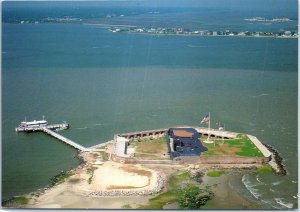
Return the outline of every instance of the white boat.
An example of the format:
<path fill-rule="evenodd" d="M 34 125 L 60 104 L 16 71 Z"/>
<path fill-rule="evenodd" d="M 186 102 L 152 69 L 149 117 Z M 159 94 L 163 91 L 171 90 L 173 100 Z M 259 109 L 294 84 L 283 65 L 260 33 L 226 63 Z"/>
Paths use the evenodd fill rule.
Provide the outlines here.
<path fill-rule="evenodd" d="M 48 124 L 49 123 L 45 120 L 41 120 L 37 121 L 35 120 L 30 122 L 22 121 L 20 124 L 15 130 L 16 130 L 16 132 L 20 131 L 33 130 L 43 127 L 47 126 Z"/>

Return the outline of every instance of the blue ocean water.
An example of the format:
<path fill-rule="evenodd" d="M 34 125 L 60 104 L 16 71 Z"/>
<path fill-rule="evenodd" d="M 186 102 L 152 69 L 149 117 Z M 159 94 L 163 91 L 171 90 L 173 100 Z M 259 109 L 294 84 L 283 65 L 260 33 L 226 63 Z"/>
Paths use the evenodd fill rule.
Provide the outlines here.
<path fill-rule="evenodd" d="M 234 179 L 236 189 L 259 204 L 262 209 L 278 209 L 297 208 L 298 181 L 297 130 L 297 80 L 298 54 L 297 49 L 298 39 L 223 37 L 169 36 L 140 35 L 109 32 L 107 28 L 92 24 L 126 24 L 146 26 L 165 25 L 211 28 L 250 29 L 261 30 L 262 28 L 275 31 L 296 29 L 298 22 L 294 10 L 273 8 L 266 13 L 261 9 L 247 11 L 242 7 L 235 7 L 237 1 L 232 1 L 232 7 L 217 7 L 193 9 L 184 7 L 169 7 L 160 4 L 144 7 L 137 5 L 131 7 L 110 5 L 106 3 L 98 3 L 96 8 L 78 3 L 31 3 L 31 8 L 28 4 L 6 2 L 3 6 L 2 63 L 2 195 L 3 199 L 35 190 L 48 184 L 50 178 L 62 170 L 72 168 L 78 164 L 75 150 L 41 133 L 15 133 L 14 129 L 26 115 L 27 120 L 40 119 L 44 114 L 49 123 L 58 123 L 65 120 L 70 123 L 71 129 L 59 133 L 87 147 L 112 139 L 115 133 L 159 128 L 185 124 L 192 125 L 199 125 L 203 114 L 210 110 L 214 122 L 219 120 L 225 123 L 228 130 L 247 133 L 257 136 L 262 141 L 278 149 L 288 172 L 287 176 L 244 174 Z M 289 17 L 293 22 L 267 25 L 254 24 L 250 26 L 242 19 L 262 15 L 267 13 L 269 17 Z M 83 18 L 83 22 L 25 24 L 15 23 L 14 20 L 39 20 L 49 17 L 65 17 Z M 107 14 L 116 14 L 116 18 L 107 18 Z"/>

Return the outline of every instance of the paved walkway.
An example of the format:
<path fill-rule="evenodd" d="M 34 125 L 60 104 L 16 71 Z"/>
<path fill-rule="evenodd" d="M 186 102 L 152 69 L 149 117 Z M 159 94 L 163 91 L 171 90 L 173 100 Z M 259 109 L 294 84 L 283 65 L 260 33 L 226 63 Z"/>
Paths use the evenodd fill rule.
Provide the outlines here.
<path fill-rule="evenodd" d="M 264 157 L 270 157 L 272 154 L 255 136 L 249 135 L 247 135 L 251 141 L 255 144 L 258 149 L 263 153 Z"/>
<path fill-rule="evenodd" d="M 90 150 L 86 148 L 81 145 L 76 143 L 69 139 L 51 130 L 45 127 L 41 128 L 42 131 L 52 136 L 69 145 L 81 151 L 88 151 Z"/>

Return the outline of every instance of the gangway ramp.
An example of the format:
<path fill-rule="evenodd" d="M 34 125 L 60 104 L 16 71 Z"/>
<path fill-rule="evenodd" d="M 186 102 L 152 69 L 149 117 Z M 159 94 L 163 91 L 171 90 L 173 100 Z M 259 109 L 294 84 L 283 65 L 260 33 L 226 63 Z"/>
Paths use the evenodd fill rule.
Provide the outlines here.
<path fill-rule="evenodd" d="M 82 146 L 83 145 L 78 144 L 71 140 L 51 130 L 46 127 L 42 127 L 41 130 L 42 131 L 51 136 L 71 146 L 81 151 L 90 151 L 89 149 Z"/>

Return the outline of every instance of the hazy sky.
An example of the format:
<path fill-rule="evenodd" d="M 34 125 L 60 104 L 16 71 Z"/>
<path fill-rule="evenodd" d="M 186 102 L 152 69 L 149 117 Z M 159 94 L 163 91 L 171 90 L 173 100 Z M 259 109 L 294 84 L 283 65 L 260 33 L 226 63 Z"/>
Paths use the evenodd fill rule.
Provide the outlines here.
<path fill-rule="evenodd" d="M 298 0 L 106 0 L 84 1 L 77 1 L 67 0 L 66 5 L 71 4 L 82 4 L 86 5 L 90 4 L 94 4 L 98 2 L 102 2 L 100 4 L 106 5 L 119 6 L 129 6 L 148 7 L 172 7 L 179 8 L 188 7 L 199 8 L 197 7 L 206 8 L 218 8 L 243 10 L 270 11 L 285 11 L 285 12 L 298 14 Z M 51 1 L 47 1 L 52 5 L 57 4 L 57 2 Z M 24 2 L 29 5 L 31 3 L 24 0 L 17 0 Z M 60 1 L 59 5 L 64 4 Z M 13 0 L 7 0 L 8 3 Z M 37 2 L 37 0 L 32 1 Z"/>
<path fill-rule="evenodd" d="M 81 1 L 86 3 L 91 2 L 105 2 L 116 3 L 125 2 L 128 4 L 133 4 L 149 6 L 157 6 L 188 7 L 197 7 L 201 6 L 201 7 L 205 6 L 210 7 L 214 6 L 223 7 L 235 7 L 237 6 L 246 8 L 249 7 L 274 7 L 293 8 L 297 6 L 298 0 L 95 0 L 93 1 Z M 4 0 L 7 1 L 29 1 L 27 0 Z M 60 0 L 63 1 L 75 1 L 73 0 Z M 39 0 L 30 0 L 33 1 L 41 1 Z M 53 0 L 48 2 L 54 2 Z M 48 0 L 41 0 L 46 1 Z M 81 0 L 76 0 L 79 1 Z"/>

